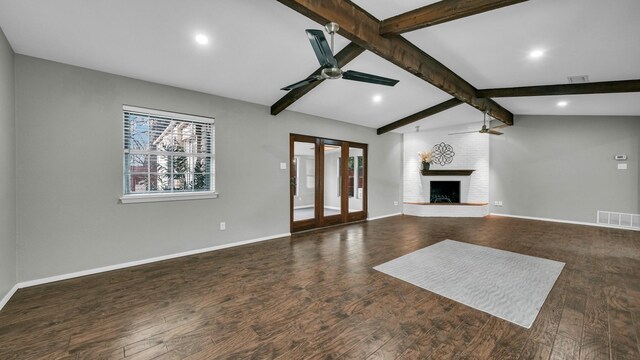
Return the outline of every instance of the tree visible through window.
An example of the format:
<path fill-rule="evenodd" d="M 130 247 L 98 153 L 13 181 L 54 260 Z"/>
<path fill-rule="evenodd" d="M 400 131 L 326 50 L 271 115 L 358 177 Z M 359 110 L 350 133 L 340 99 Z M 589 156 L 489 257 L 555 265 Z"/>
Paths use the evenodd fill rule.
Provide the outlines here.
<path fill-rule="evenodd" d="M 140 194 L 214 191 L 214 128 L 213 119 L 130 107 L 123 107 L 124 127 L 124 195 Z"/>

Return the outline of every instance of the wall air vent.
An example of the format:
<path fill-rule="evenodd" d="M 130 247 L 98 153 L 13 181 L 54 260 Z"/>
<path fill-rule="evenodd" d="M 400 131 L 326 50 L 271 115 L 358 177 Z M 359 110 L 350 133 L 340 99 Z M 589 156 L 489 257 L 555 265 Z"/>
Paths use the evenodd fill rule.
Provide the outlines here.
<path fill-rule="evenodd" d="M 627 229 L 640 230 L 640 214 L 620 213 L 616 212 L 602 211 L 597 211 L 597 224 L 613 227 Z"/>
<path fill-rule="evenodd" d="M 580 75 L 576 76 L 568 76 L 567 78 L 569 83 L 584 83 L 589 82 L 589 78 L 588 75 Z"/>

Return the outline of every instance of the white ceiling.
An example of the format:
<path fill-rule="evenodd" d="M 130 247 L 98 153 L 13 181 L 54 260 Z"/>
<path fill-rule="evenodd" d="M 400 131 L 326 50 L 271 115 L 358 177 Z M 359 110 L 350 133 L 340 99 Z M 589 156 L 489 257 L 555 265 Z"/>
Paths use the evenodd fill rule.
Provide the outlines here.
<path fill-rule="evenodd" d="M 285 93 L 279 88 L 304 78 L 319 66 L 303 30 L 321 26 L 275 1 L 235 0 L 121 0 L 99 1 L 71 0 L 0 0 L 0 24 L 14 50 L 18 53 L 126 76 L 271 106 Z M 640 0 L 617 0 L 613 2 L 598 0 L 534 0 L 405 34 L 407 38 L 477 87 L 484 88 L 566 83 L 566 76 L 587 74 L 592 81 L 640 79 L 640 21 Z M 371 53 L 365 52 L 344 68 L 400 79 L 400 83 L 392 88 L 342 80 L 326 81 L 293 105 L 292 110 L 376 128 L 446 100 L 449 95 Z M 555 107 L 558 97 L 504 98 L 495 100 L 515 114 L 618 115 L 640 115 L 640 93 L 561 97 L 570 103 L 564 108 Z M 417 124 L 423 129 L 482 121 L 482 114 L 469 106 L 462 105 L 397 130 L 413 132 Z M 381 19 L 435 2 L 426 0 L 385 1 L 373 0 L 355 0 L 357 4 Z M 198 46 L 193 39 L 198 31 L 210 36 L 210 44 L 205 47 Z M 526 54 L 534 48 L 546 49 L 545 57 L 532 62 Z M 339 49 L 349 43 L 338 35 L 335 46 Z M 373 95 L 383 95 L 381 103 L 372 103 Z"/>

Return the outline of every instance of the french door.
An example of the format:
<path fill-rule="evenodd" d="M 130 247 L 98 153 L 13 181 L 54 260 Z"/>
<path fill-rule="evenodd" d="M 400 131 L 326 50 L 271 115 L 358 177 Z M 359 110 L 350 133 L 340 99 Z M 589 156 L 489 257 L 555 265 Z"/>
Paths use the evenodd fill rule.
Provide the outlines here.
<path fill-rule="evenodd" d="M 367 218 L 367 145 L 353 142 L 321 138 L 303 135 L 290 134 L 290 215 L 291 231 L 293 232 L 363 220 Z"/>

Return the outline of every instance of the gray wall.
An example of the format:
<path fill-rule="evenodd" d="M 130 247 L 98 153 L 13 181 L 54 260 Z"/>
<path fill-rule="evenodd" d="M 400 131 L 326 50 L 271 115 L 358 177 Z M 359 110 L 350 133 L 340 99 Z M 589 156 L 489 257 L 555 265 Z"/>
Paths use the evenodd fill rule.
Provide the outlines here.
<path fill-rule="evenodd" d="M 279 162 L 289 162 L 289 133 L 297 133 L 369 143 L 369 217 L 375 217 L 400 212 L 393 202 L 401 199 L 401 136 L 396 134 L 377 135 L 373 129 L 286 111 L 276 117 L 270 116 L 268 107 L 141 81 L 23 56 L 16 55 L 17 143 L 17 180 L 18 281 L 23 281 L 196 249 L 289 232 L 289 171 L 279 169 Z M 117 201 L 122 192 L 122 104 L 216 117 L 216 180 L 218 199 L 122 205 Z M 220 221 L 227 221 L 227 230 L 221 232 L 218 228 Z"/>
<path fill-rule="evenodd" d="M 1 29 L 0 30 L 0 300 L 16 283 L 16 168 L 14 96 L 14 54 Z"/>
<path fill-rule="evenodd" d="M 580 116 L 516 116 L 515 126 L 505 129 L 505 135 L 491 137 L 490 150 L 491 175 L 490 196 L 491 212 L 498 213 L 595 223 L 597 210 L 633 213 L 640 213 L 638 164 L 640 156 L 640 117 Z M 612 158 L 617 154 L 627 154 L 628 170 L 617 170 L 617 162 Z M 503 200 L 503 207 L 497 207 L 493 205 L 496 200 Z"/>

